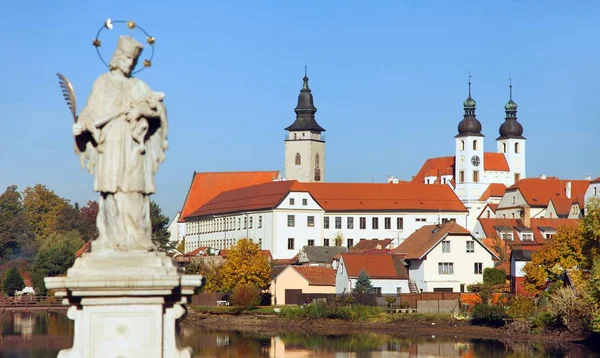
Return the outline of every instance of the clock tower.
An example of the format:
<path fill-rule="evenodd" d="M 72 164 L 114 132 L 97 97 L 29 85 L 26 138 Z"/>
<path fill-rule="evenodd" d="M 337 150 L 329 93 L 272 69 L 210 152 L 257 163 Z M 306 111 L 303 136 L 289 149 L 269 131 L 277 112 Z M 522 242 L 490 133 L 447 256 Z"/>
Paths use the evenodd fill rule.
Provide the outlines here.
<path fill-rule="evenodd" d="M 481 132 L 482 126 L 475 114 L 476 106 L 476 102 L 471 95 L 471 77 L 469 73 L 469 92 L 468 97 L 464 102 L 464 114 L 463 119 L 458 126 L 458 133 L 455 137 L 455 191 L 458 196 L 463 202 L 470 201 L 478 201 L 488 184 L 484 183 L 484 136 Z"/>

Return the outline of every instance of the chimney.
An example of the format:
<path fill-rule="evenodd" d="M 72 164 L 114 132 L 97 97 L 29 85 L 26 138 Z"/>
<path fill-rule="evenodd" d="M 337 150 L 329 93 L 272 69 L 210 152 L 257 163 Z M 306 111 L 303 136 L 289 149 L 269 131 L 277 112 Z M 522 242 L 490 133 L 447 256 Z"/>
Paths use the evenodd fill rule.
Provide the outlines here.
<path fill-rule="evenodd" d="M 566 183 L 565 194 L 567 198 L 571 199 L 571 183 L 570 181 Z"/>
<path fill-rule="evenodd" d="M 586 175 L 584 178 L 584 180 L 590 181 L 591 180 L 591 176 L 590 175 Z"/>
<path fill-rule="evenodd" d="M 546 178 L 546 174 L 541 174 L 540 177 L 540 179 L 545 180 Z"/>
<path fill-rule="evenodd" d="M 524 226 L 529 228 L 531 224 L 530 217 L 530 208 L 528 207 L 524 207 L 523 210 L 523 222 Z"/>

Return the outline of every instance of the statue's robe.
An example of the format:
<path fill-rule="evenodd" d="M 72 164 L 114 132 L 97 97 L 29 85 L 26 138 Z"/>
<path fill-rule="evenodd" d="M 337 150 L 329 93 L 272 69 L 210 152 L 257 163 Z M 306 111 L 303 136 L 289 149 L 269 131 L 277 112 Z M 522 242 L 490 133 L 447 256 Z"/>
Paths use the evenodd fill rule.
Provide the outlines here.
<path fill-rule="evenodd" d="M 128 122 L 125 118 L 125 113 L 153 95 L 151 90 L 141 79 L 129 78 L 116 73 L 109 72 L 100 76 L 95 82 L 86 106 L 79 115 L 78 121 L 84 125 L 85 131 L 80 138 L 76 138 L 76 152 L 94 159 L 91 165 L 94 175 L 94 190 L 101 193 L 98 220 L 99 236 L 92 246 L 92 250 L 148 250 L 153 248 L 151 241 L 151 226 L 149 214 L 149 195 L 155 192 L 154 177 L 159 162 L 163 160 L 166 147 L 166 113 L 162 104 L 159 106 L 156 117 L 143 118 L 136 122 Z M 141 139 L 132 132 L 136 125 L 145 127 L 146 123 L 148 128 L 141 137 L 143 142 L 139 143 L 134 138 Z"/>

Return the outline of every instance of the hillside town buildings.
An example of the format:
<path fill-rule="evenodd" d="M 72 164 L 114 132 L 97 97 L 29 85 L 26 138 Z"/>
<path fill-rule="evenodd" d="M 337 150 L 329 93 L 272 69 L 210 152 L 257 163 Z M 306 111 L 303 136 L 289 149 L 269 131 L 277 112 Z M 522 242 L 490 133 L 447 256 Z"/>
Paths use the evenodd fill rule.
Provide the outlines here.
<path fill-rule="evenodd" d="M 469 79 L 468 95 L 463 104 L 464 113 L 454 136 L 454 153 L 449 156 L 426 159 L 422 167 L 409 182 L 390 176 L 386 183 L 334 183 L 326 181 L 325 129 L 317 122 L 313 95 L 305 74 L 295 110 L 296 120 L 284 129 L 288 132 L 284 141 L 284 171 L 195 172 L 177 223 L 171 225 L 180 232 L 174 238 L 185 238 L 185 253 L 211 249 L 228 250 L 241 238 L 249 238 L 271 254 L 274 262 L 285 263 L 273 276 L 273 284 L 277 281 L 279 302 L 285 302 L 286 290 L 299 290 L 280 280 L 286 276 L 308 291 L 349 292 L 362 266 L 376 282 L 381 293 L 444 291 L 462 292 L 468 284 L 481 281 L 485 267 L 499 267 L 505 269 L 516 291 L 522 280 L 522 264 L 564 225 L 576 225 L 585 214 L 585 203 L 589 198 L 600 196 L 600 178 L 566 179 L 544 176 L 527 177 L 526 144 L 523 126 L 517 118 L 517 105 L 509 85 L 509 101 L 504 105 L 505 119 L 497 125 L 496 152 L 484 152 L 485 137 L 482 124 L 476 115 L 476 104 Z M 333 247 L 344 248 L 331 258 L 323 253 Z M 317 267 L 313 270 L 299 268 L 285 269 L 289 265 Z M 330 270 L 327 275 L 318 275 L 319 270 Z"/>

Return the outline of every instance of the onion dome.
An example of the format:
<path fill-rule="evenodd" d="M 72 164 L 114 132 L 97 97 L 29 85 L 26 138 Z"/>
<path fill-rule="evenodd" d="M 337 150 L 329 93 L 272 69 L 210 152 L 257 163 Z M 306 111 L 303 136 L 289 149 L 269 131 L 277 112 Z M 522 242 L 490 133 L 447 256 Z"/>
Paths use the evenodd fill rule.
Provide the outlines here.
<path fill-rule="evenodd" d="M 476 105 L 476 101 L 472 98 L 471 93 L 471 76 L 469 73 L 469 94 L 467 99 L 463 102 L 464 110 L 464 115 L 463 120 L 459 123 L 458 128 L 458 135 L 455 137 L 474 136 L 483 136 L 482 132 L 481 134 L 482 127 L 481 123 L 477 119 L 475 113 Z"/>
<path fill-rule="evenodd" d="M 315 114 L 317 110 L 313 102 L 313 96 L 309 87 L 308 82 L 309 80 L 305 69 L 305 75 L 303 79 L 303 85 L 298 98 L 298 102 L 296 107 L 294 110 L 296 114 L 296 119 L 294 123 L 286 128 L 287 131 L 306 131 L 321 132 L 326 131 L 315 121 Z"/>
<path fill-rule="evenodd" d="M 522 139 L 526 139 L 522 136 L 523 132 L 523 126 L 518 122 L 517 117 L 517 104 L 513 101 L 512 96 L 512 80 L 509 85 L 509 89 L 510 95 L 509 100 L 505 106 L 505 114 L 506 112 L 505 122 L 500 125 L 499 131 L 500 137 L 497 139 L 517 138 Z"/>

